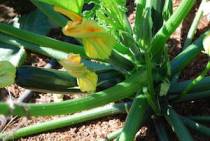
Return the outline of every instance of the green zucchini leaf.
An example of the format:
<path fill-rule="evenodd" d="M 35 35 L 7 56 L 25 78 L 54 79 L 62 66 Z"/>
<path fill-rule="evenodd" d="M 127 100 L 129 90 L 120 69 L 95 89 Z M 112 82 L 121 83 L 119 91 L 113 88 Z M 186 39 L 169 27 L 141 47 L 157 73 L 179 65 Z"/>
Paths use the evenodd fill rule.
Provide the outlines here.
<path fill-rule="evenodd" d="M 38 0 L 46 3 L 47 3 L 51 5 L 52 5 L 64 8 L 65 9 L 70 10 L 76 13 L 81 13 L 83 7 L 84 1 L 85 0 Z"/>
<path fill-rule="evenodd" d="M 28 31 L 44 35 L 48 34 L 48 33 L 53 26 L 52 22 L 51 24 L 47 16 L 42 13 L 42 12 L 38 10 L 34 10 L 36 11 L 33 11 L 28 14 L 22 16 L 19 20 L 20 27 L 19 28 L 21 29 L 28 30 Z"/>
<path fill-rule="evenodd" d="M 26 58 L 26 53 L 24 48 L 22 47 L 18 47 L 20 48 L 11 45 L 5 44 L 0 42 L 0 61 L 8 61 L 16 67 L 22 65 L 24 61 Z"/>
<path fill-rule="evenodd" d="M 2 88 L 10 85 L 14 83 L 15 81 L 16 70 L 15 66 L 13 66 L 10 62 L 6 61 L 0 61 L 0 88 Z"/>

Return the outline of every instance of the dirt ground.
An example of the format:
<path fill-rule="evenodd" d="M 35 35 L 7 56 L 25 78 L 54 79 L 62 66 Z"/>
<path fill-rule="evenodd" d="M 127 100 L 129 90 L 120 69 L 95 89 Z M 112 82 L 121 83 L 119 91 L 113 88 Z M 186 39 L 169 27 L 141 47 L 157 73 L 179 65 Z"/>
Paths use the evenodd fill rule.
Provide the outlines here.
<path fill-rule="evenodd" d="M 17 140 L 20 141 L 77 141 L 79 140 L 84 141 L 88 141 L 101 140 L 105 138 L 107 134 L 122 128 L 126 115 L 117 115 L 115 116 L 107 117 L 73 126 L 68 127 L 41 134 L 28 137 Z M 187 18 L 183 23 L 176 31 L 173 35 L 168 42 L 169 47 L 169 54 L 171 59 L 175 56 L 181 51 L 181 47 L 186 37 L 187 32 L 197 9 L 200 1 L 198 1 L 197 4 L 190 13 Z M 184 115 L 199 114 L 210 114 L 210 105 L 207 100 L 203 100 L 192 103 L 183 103 L 179 105 L 174 105 L 179 109 L 177 112 Z M 14 131 L 19 128 L 38 123 L 39 122 L 47 121 L 51 119 L 56 119 L 62 116 L 55 116 L 53 117 L 33 117 L 29 119 L 25 118 L 16 118 L 12 120 L 7 125 L 4 131 Z M 194 61 L 185 69 L 181 75 L 180 80 L 186 80 L 191 78 L 195 78 L 199 72 L 203 69 L 208 59 L 204 54 L 200 54 L 198 58 Z M 154 127 L 148 123 L 145 123 L 138 132 L 136 140 L 151 141 L 157 141 L 157 138 L 155 134 Z M 43 67 L 50 61 L 45 57 L 31 54 L 28 60 L 28 64 L 39 67 Z M 7 22 L 16 14 L 16 11 L 11 8 L 5 7 L 0 4 L 0 23 L 1 21 L 1 17 L 3 17 L 2 21 Z M 33 97 L 33 99 L 36 103 L 51 102 L 52 100 L 52 96 L 44 94 L 39 94 Z M 196 37 L 200 35 L 201 32 L 205 31 L 210 28 L 210 24 L 205 17 L 200 22 L 196 36 Z M 16 85 L 14 85 L 8 89 L 15 98 L 18 98 L 26 89 L 21 88 Z M 133 0 L 128 1 L 128 5 L 129 15 L 128 13 L 129 20 L 132 24 L 134 21 L 134 15 Z M 208 138 L 197 135 L 192 131 L 196 141 L 205 141 L 210 140 L 210 138 Z M 179 4 L 181 0 L 174 0 L 174 9 L 176 9 Z M 59 34 L 59 31 L 55 30 L 51 32 L 53 33 L 58 32 L 57 35 Z M 188 107 L 187 110 L 181 107 Z M 57 36 L 55 38 L 63 38 Z M 172 132 L 171 135 L 175 136 Z M 175 137 L 174 140 L 178 140 Z M 69 98 L 68 96 L 65 97 Z"/>

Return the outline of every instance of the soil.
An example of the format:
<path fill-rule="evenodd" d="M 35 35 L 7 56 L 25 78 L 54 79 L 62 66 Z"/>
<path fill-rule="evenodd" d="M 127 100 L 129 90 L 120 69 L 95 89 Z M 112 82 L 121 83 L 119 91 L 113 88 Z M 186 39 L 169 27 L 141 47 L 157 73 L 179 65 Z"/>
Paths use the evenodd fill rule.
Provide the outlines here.
<path fill-rule="evenodd" d="M 118 115 L 114 116 L 111 116 L 73 126 L 68 127 L 41 134 L 23 138 L 17 141 L 74 141 L 80 140 L 87 141 L 101 140 L 105 138 L 107 134 L 122 128 L 126 115 Z M 177 55 L 182 49 L 181 48 L 186 37 L 187 32 L 201 0 L 199 0 L 193 9 L 190 13 L 187 18 L 171 37 L 168 42 L 169 47 L 169 55 L 171 59 Z M 183 115 L 206 114 L 210 114 L 210 105 L 207 100 L 195 101 L 197 102 L 182 103 L 178 105 L 173 105 L 178 109 L 177 112 Z M 201 53 L 181 74 L 180 81 L 195 78 L 204 67 L 208 60 L 207 56 Z M 7 125 L 4 131 L 9 131 L 11 132 L 16 130 L 19 128 L 38 123 L 58 118 L 62 116 L 54 116 L 52 117 L 31 117 L 30 119 L 24 118 L 13 118 Z M 141 128 L 137 134 L 136 140 L 153 141 L 157 141 L 154 127 L 148 123 L 145 123 Z M 10 22 L 11 18 L 12 18 L 20 12 L 19 9 L 14 10 L 11 3 L 6 3 L 8 6 L 0 5 L 0 22 Z M 30 53 L 28 60 L 26 64 L 39 67 L 44 67 L 49 62 L 48 58 Z M 11 93 L 14 98 L 18 98 L 22 94 L 24 93 L 25 89 L 20 87 L 16 85 L 13 85 L 6 90 Z M 198 27 L 196 37 L 197 37 L 203 32 L 210 28 L 210 22 L 204 17 L 201 21 Z M 39 94 L 32 98 L 36 103 L 51 102 L 53 96 L 44 94 Z M 134 15 L 135 15 L 133 0 L 128 0 L 128 15 L 130 23 L 133 24 L 135 19 Z M 63 37 L 59 29 L 53 29 L 49 35 L 51 37 L 63 40 Z M 208 138 L 196 135 L 193 131 L 192 132 L 196 141 L 205 141 L 210 140 L 210 138 Z M 174 0 L 174 9 L 177 8 L 181 0 Z M 76 98 L 67 96 L 66 94 L 65 99 Z M 174 136 L 174 140 L 177 140 L 174 134 L 172 133 L 170 135 Z M 28 12 L 26 8 L 21 13 Z M 5 98 L 6 94 L 2 97 Z"/>

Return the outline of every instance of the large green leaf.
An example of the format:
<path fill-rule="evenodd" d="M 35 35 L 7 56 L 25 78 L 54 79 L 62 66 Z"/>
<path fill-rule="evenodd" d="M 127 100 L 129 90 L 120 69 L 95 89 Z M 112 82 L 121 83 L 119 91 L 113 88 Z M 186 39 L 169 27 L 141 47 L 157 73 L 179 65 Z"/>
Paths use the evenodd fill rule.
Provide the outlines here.
<path fill-rule="evenodd" d="M 47 16 L 50 20 L 51 21 L 56 25 L 60 27 L 64 27 L 66 24 L 68 20 L 62 15 L 53 10 L 53 7 L 51 5 L 41 2 L 40 2 L 36 0 L 31 0 L 31 1 L 41 12 Z"/>
<path fill-rule="evenodd" d="M 45 35 L 50 31 L 50 28 L 52 28 L 52 24 L 48 19 L 48 17 L 38 10 L 35 10 L 28 14 L 21 17 L 19 21 L 20 25 L 20 28 L 26 30 L 40 34 Z"/>
<path fill-rule="evenodd" d="M 65 9 L 70 10 L 74 12 L 79 13 L 82 11 L 83 3 L 84 5 L 84 0 L 38 0 L 55 6 L 61 7 Z"/>

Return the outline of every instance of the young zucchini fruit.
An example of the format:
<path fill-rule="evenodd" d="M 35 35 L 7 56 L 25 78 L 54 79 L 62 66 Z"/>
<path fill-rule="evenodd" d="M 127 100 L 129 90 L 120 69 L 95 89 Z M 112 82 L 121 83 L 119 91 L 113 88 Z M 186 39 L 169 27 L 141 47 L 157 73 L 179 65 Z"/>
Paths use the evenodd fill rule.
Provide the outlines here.
<path fill-rule="evenodd" d="M 53 69 L 38 68 L 34 67 L 27 66 L 24 66 L 17 68 L 16 79 L 16 84 L 17 84 L 22 87 L 42 92 L 50 92 L 67 93 L 77 91 L 79 91 L 77 84 L 76 79 L 74 78 L 65 71 L 60 71 Z M 114 70 L 105 70 L 103 71 L 98 71 L 97 73 L 99 76 L 99 80 L 97 90 L 102 90 L 110 87 L 123 80 L 124 79 L 122 75 L 118 72 Z"/>

